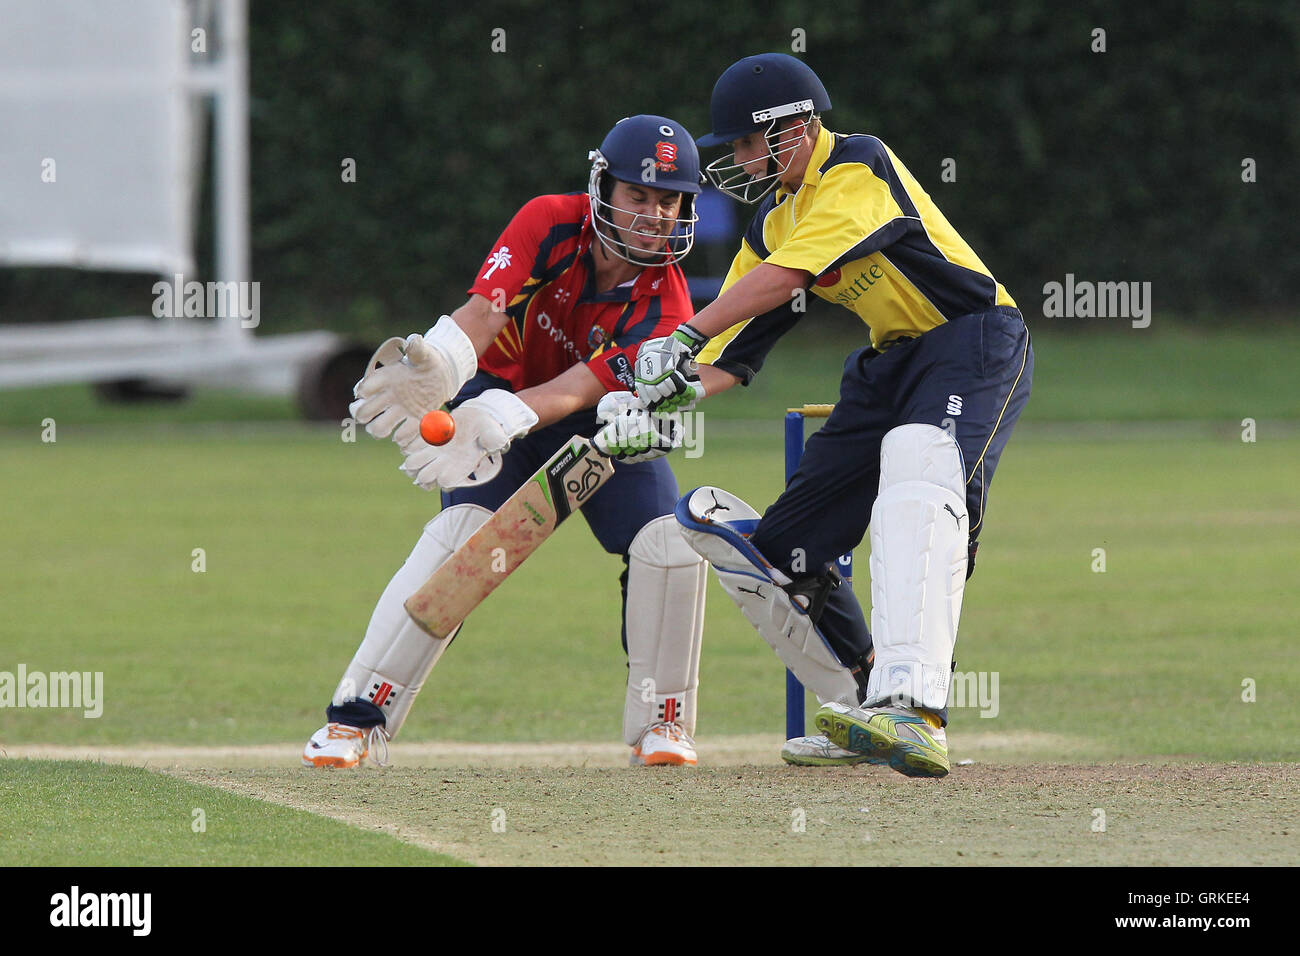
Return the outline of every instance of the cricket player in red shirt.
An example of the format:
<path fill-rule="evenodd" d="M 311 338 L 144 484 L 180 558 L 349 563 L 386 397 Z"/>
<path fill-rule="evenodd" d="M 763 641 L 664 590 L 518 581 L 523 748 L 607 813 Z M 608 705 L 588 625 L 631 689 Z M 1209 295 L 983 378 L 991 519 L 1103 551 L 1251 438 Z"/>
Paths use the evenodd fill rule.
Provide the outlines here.
<path fill-rule="evenodd" d="M 685 542 L 672 513 L 679 494 L 674 476 L 660 452 L 683 438 L 671 416 L 651 416 L 629 393 L 640 342 L 669 334 L 694 314 L 679 262 L 694 244 L 695 198 L 702 182 L 696 145 L 684 126 L 663 116 L 641 115 L 619 121 L 589 158 L 593 160 L 587 193 L 539 196 L 524 204 L 494 244 L 470 289 L 467 302 L 426 332 L 384 342 L 356 389 L 352 415 L 376 438 L 392 437 L 406 457 L 402 468 L 421 488 L 442 490 L 443 510 L 427 524 L 412 553 L 385 590 L 327 711 L 327 724 L 310 737 L 302 758 L 308 766 L 354 767 L 397 732 L 431 669 L 456 635 L 433 640 L 408 618 L 402 602 L 574 433 L 594 437 L 602 423 L 616 422 L 621 439 L 616 473 L 581 511 L 604 550 L 622 556 L 623 642 L 629 665 L 623 729 L 633 764 L 695 764 L 694 730 L 704 606 L 705 563 Z M 421 415 L 446 404 L 452 409 L 456 435 L 444 446 L 428 446 L 417 433 Z"/>

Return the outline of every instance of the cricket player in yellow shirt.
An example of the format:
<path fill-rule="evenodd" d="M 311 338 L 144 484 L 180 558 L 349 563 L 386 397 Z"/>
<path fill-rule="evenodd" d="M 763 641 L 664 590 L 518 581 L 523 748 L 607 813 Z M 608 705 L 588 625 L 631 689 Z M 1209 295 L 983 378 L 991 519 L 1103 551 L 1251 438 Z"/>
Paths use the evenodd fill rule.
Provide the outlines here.
<path fill-rule="evenodd" d="M 676 512 L 686 538 L 713 566 L 723 587 L 796 676 L 822 700 L 815 721 L 821 735 L 788 740 L 782 758 L 795 764 L 880 763 L 911 776 L 943 776 L 950 770 L 945 725 L 963 587 L 972 571 L 992 474 L 1030 392 L 1034 360 L 1028 332 L 1013 300 L 889 147 L 876 136 L 833 134 L 820 119 L 832 102 L 814 71 L 788 54 L 765 54 L 743 58 L 725 71 L 712 91 L 712 133 L 698 140 L 700 147 L 730 145 L 732 152 L 706 169 L 719 189 L 758 207 L 718 298 L 667 338 L 645 342 L 638 356 L 635 391 L 651 408 L 684 410 L 703 397 L 752 380 L 775 341 L 798 323 L 808 292 L 850 310 L 866 323 L 870 344 L 847 357 L 835 411 L 808 441 L 802 463 L 780 498 L 761 515 L 722 488 L 702 487 L 681 498 Z M 833 560 L 858 546 L 870 528 L 871 629 L 850 589 L 842 587 Z"/>

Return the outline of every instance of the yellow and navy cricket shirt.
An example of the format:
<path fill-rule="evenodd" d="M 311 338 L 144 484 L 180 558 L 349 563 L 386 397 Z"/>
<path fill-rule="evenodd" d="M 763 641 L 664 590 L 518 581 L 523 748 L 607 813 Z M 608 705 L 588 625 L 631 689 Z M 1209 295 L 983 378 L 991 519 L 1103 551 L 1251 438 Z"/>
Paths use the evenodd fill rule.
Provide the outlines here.
<path fill-rule="evenodd" d="M 914 337 L 950 319 L 1001 305 L 1015 307 L 1015 303 L 888 146 L 875 136 L 837 134 L 821 129 L 801 185 L 794 193 L 782 184 L 761 201 L 724 282 L 722 292 L 762 262 L 812 273 L 811 291 L 820 298 L 852 310 L 869 327 L 871 344 L 881 351 L 900 338 Z M 793 302 L 732 327 L 712 339 L 699 358 L 749 382 L 778 338 L 794 326 L 803 314 Z"/>

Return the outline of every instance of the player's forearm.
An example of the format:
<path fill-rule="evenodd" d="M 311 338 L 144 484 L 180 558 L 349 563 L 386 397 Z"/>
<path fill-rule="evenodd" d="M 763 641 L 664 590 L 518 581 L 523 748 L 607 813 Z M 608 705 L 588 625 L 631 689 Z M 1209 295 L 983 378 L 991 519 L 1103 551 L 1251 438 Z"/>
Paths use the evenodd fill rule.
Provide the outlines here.
<path fill-rule="evenodd" d="M 767 312 L 790 301 L 796 290 L 806 289 L 812 275 L 804 270 L 791 269 L 762 262 L 741 278 L 715 301 L 696 314 L 688 324 L 706 337 L 711 338 L 735 325 Z"/>
<path fill-rule="evenodd" d="M 701 384 L 705 387 L 706 396 L 714 396 L 738 384 L 740 380 L 737 376 L 710 365 L 700 364 L 699 369 Z"/>
<path fill-rule="evenodd" d="M 452 313 L 451 318 L 466 334 L 473 344 L 477 355 L 481 357 L 500 332 L 508 319 L 506 313 L 494 310 L 491 301 L 483 296 L 474 293 L 466 303 Z"/>
<path fill-rule="evenodd" d="M 554 423 L 576 412 L 595 406 L 607 390 L 586 365 L 578 364 L 546 383 L 521 390 L 517 395 L 539 418 L 534 430 Z"/>

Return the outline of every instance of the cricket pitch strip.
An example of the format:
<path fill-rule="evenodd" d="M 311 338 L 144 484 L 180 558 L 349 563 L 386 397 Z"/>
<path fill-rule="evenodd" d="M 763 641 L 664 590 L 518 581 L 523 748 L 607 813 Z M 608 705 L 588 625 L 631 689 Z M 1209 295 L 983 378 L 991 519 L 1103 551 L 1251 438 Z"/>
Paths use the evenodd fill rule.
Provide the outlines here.
<path fill-rule="evenodd" d="M 143 766 L 183 780 L 324 816 L 480 865 L 840 865 L 1247 866 L 1300 864 L 1300 767 L 1290 763 L 1218 764 L 1155 760 L 1141 763 L 1097 761 L 1083 741 L 1032 732 L 1021 736 L 965 734 L 952 773 L 942 780 L 908 779 L 881 767 L 795 768 L 778 763 L 779 736 L 759 735 L 700 739 L 701 766 L 694 768 L 629 768 L 620 743 L 393 743 L 393 766 L 323 771 L 298 766 L 299 744 L 280 744 L 230 748 L 153 746 L 117 747 L 31 745 L 5 748 L 9 757 L 94 760 Z M 1048 748 L 1058 754 L 1052 762 L 1039 762 Z"/>

